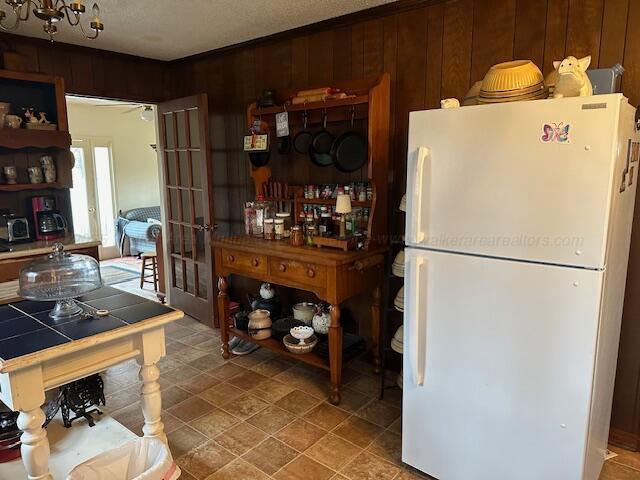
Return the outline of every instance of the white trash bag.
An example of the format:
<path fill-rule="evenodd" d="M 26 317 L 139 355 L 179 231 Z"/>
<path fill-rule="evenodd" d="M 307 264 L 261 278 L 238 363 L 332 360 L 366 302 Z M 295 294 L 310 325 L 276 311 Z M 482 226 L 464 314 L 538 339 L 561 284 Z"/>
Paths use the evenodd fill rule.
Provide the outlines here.
<path fill-rule="evenodd" d="M 67 476 L 67 480 L 175 480 L 180 477 L 181 471 L 172 458 L 169 448 L 160 439 L 143 437 L 126 443 L 119 447 L 98 455 L 76 466 Z"/>

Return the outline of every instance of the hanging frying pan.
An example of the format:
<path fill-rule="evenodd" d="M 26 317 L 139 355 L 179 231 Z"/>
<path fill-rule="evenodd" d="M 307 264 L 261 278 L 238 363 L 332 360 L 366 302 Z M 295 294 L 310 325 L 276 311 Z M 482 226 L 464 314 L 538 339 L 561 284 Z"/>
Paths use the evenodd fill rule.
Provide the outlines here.
<path fill-rule="evenodd" d="M 303 129 L 298 132 L 295 136 L 293 140 L 293 145 L 294 149 L 297 153 L 304 154 L 308 154 L 313 136 L 311 132 L 307 128 L 308 112 L 307 114 L 306 109 L 303 114 Z"/>
<path fill-rule="evenodd" d="M 353 130 L 355 113 L 355 109 L 352 109 L 351 116 L 351 123 L 352 131 L 345 132 L 334 141 L 331 150 L 331 155 L 333 163 L 338 170 L 345 173 L 349 173 L 357 171 L 367 163 L 368 159 L 368 148 L 367 139 L 359 133 Z"/>
<path fill-rule="evenodd" d="M 314 134 L 309 151 L 309 155 L 312 162 L 316 165 L 322 167 L 333 165 L 333 159 L 331 155 L 331 150 L 335 137 L 326 129 L 327 117 L 326 109 L 323 113 L 322 129 Z"/>

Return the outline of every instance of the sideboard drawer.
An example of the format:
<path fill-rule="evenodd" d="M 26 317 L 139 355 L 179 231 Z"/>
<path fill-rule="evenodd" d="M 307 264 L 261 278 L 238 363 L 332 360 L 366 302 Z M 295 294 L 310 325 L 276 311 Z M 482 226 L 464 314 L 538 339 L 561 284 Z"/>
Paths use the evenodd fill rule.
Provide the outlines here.
<path fill-rule="evenodd" d="M 224 267 L 236 270 L 242 270 L 260 273 L 267 273 L 267 256 L 249 253 L 234 250 L 222 249 L 222 263 Z"/>
<path fill-rule="evenodd" d="M 282 258 L 270 257 L 269 261 L 270 267 L 270 272 L 271 276 L 297 283 L 316 286 L 325 286 L 327 276 L 326 267 L 324 266 L 306 262 L 301 262 Z"/>

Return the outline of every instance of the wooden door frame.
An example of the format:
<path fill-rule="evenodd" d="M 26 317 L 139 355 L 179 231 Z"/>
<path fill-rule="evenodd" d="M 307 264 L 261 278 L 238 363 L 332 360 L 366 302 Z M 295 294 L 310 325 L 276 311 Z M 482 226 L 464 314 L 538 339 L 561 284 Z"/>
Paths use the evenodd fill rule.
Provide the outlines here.
<path fill-rule="evenodd" d="M 176 301 L 180 303 L 189 300 L 186 293 L 174 290 L 171 260 L 171 239 L 169 221 L 166 214 L 169 204 L 168 192 L 166 183 L 168 176 L 167 167 L 164 158 L 163 144 L 165 139 L 164 123 L 161 111 L 168 111 L 182 109 L 185 103 L 197 104 L 202 121 L 199 126 L 200 148 L 202 165 L 206 167 L 206 178 L 202 178 L 203 190 L 205 192 L 204 184 L 209 185 L 208 194 L 205 194 L 207 203 L 203 202 L 204 222 L 214 226 L 213 191 L 213 170 L 210 160 L 210 151 L 208 97 L 203 93 L 190 96 L 178 98 L 156 104 L 156 134 L 158 145 L 156 152 L 160 163 L 159 176 L 162 206 L 161 210 L 162 228 L 167 234 L 162 236 L 163 248 L 166 253 L 163 259 L 164 269 L 166 273 L 166 289 L 167 301 L 170 305 Z M 213 229 L 208 232 L 205 231 L 205 245 L 211 264 L 207 272 L 207 294 L 210 298 L 211 307 L 206 318 L 198 319 L 209 326 L 219 327 L 218 320 L 215 307 L 216 287 L 214 280 L 214 251 L 212 245 Z"/>

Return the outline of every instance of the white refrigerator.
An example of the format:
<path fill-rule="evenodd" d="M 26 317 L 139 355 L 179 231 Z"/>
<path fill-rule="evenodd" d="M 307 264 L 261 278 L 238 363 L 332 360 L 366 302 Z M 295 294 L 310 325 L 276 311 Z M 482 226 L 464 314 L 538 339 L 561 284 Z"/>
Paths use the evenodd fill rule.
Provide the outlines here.
<path fill-rule="evenodd" d="M 606 452 L 637 177 L 640 139 L 635 127 L 635 110 L 621 94 L 560 99 L 411 112 L 408 143 L 407 222 L 406 226 L 402 460 L 439 480 L 598 480 Z"/>

